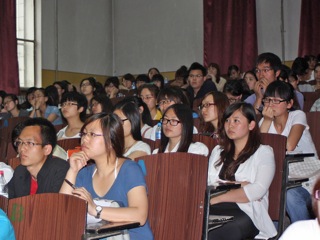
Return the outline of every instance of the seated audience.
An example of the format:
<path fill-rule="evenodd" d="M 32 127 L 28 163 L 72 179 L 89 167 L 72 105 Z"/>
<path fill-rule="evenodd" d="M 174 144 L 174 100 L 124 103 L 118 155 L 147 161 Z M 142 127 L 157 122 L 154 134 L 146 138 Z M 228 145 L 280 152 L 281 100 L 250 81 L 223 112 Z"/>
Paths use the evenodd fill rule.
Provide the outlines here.
<path fill-rule="evenodd" d="M 226 109 L 229 105 L 229 99 L 224 93 L 216 91 L 214 92 L 210 92 L 204 96 L 200 106 L 199 105 L 200 113 L 201 125 L 202 127 L 200 131 L 202 134 L 209 135 L 215 139 L 219 139 L 219 135 L 218 132 L 221 127 L 221 121 L 224 113 Z"/>
<path fill-rule="evenodd" d="M 18 124 L 13 131 L 12 136 L 13 143 L 18 153 L 21 164 L 15 170 L 13 176 L 8 185 L 9 198 L 15 198 L 40 193 L 51 193 L 58 192 L 69 168 L 69 163 L 66 161 L 52 156 L 52 152 L 56 145 L 57 140 L 55 129 L 51 122 L 43 118 L 31 118 Z"/>
<path fill-rule="evenodd" d="M 148 75 L 144 74 L 141 74 L 137 76 L 136 79 L 136 86 L 137 90 L 141 85 L 148 83 L 150 83 L 150 77 L 149 79 Z"/>
<path fill-rule="evenodd" d="M 157 74 L 160 74 L 160 72 L 157 68 L 153 67 L 148 70 L 148 75 L 149 79 L 152 79 L 153 76 Z"/>
<path fill-rule="evenodd" d="M 30 111 L 32 110 L 32 106 L 30 102 L 30 101 L 34 99 L 34 91 L 38 88 L 34 87 L 30 87 L 32 88 L 28 88 L 25 96 L 25 100 L 21 105 L 20 103 L 20 108 L 23 109 L 28 110 L 26 111 Z"/>
<path fill-rule="evenodd" d="M 230 65 L 228 68 L 228 74 L 229 80 L 236 80 L 241 79 L 241 73 L 239 67 L 236 65 Z"/>
<path fill-rule="evenodd" d="M 290 188 L 287 193 L 286 209 L 292 223 L 301 220 L 305 220 L 310 219 L 309 209 L 311 204 L 310 194 L 317 176 L 320 172 L 320 162 L 317 155 L 316 149 L 311 136 L 307 122 L 305 113 L 300 110 L 293 110 L 295 96 L 291 85 L 281 81 L 272 82 L 267 88 L 263 100 L 265 106 L 262 113 L 263 117 L 260 122 L 260 126 L 261 132 L 280 134 L 287 137 L 287 143 L 286 148 L 288 152 L 293 151 L 303 153 L 314 153 L 316 157 L 305 157 L 303 162 L 291 163 L 289 166 L 289 176 L 296 178 L 309 178 L 309 181 L 303 183 L 301 187 Z"/>
<path fill-rule="evenodd" d="M 313 210 L 314 214 L 316 217 L 316 219 L 301 221 L 296 222 L 290 225 L 289 226 L 283 234 L 281 235 L 280 240 L 302 240 L 300 239 L 316 240 L 320 239 L 320 179 L 318 178 L 313 189 L 312 196 Z"/>
<path fill-rule="evenodd" d="M 187 84 L 188 76 L 188 71 L 187 67 L 183 65 L 175 72 L 175 79 L 169 82 L 170 86 L 175 86 L 183 88 L 185 88 L 189 85 Z"/>
<path fill-rule="evenodd" d="M 261 54 L 257 57 L 255 71 L 258 80 L 255 85 L 254 90 L 254 94 L 250 95 L 249 97 L 245 99 L 245 102 L 252 104 L 257 114 L 261 114 L 263 107 L 262 103 L 263 95 L 268 85 L 272 82 L 276 81 L 281 71 L 281 68 L 282 64 L 280 58 L 276 55 L 272 53 L 267 52 Z"/>
<path fill-rule="evenodd" d="M 210 63 L 208 66 L 208 70 L 207 79 L 211 79 L 211 81 L 213 81 L 218 91 L 222 92 L 225 84 L 226 83 L 226 79 L 222 77 L 221 78 L 220 68 L 218 64 L 216 63 Z"/>
<path fill-rule="evenodd" d="M 298 76 L 299 81 L 299 83 L 298 87 L 301 92 L 314 92 L 314 89 L 311 84 L 310 85 L 307 81 L 310 77 L 308 70 L 309 67 L 307 62 L 304 58 L 300 57 L 297 57 L 294 61 L 291 68 L 293 73 Z"/>
<path fill-rule="evenodd" d="M 74 189 L 64 182 L 59 193 L 72 194 L 88 202 L 88 213 L 94 217 L 112 222 L 132 221 L 136 222 L 140 222 L 140 227 L 128 230 L 131 240 L 138 240 L 142 239 L 149 240 L 153 239 L 152 233 L 147 219 L 148 213 L 148 209 L 147 186 L 141 169 L 137 163 L 123 158 L 124 146 L 124 133 L 122 120 L 114 114 L 99 113 L 92 116 L 86 121 L 81 132 L 81 136 L 82 151 L 73 154 L 70 158 L 70 167 L 66 177 L 70 182 L 75 184 L 76 188 Z M 94 198 L 113 200 L 123 205 L 123 207 L 117 208 L 99 206 L 94 202 Z M 96 163 L 86 167 L 88 159 L 93 159 Z"/>
<path fill-rule="evenodd" d="M 136 106 L 134 102 L 122 101 L 115 105 L 113 113 L 119 117 L 123 123 L 124 137 L 125 145 L 124 152 L 123 156 L 132 159 L 146 155 L 151 155 L 151 150 L 150 146 L 142 141 L 141 131 L 140 124 L 140 115 L 139 110 Z"/>
<path fill-rule="evenodd" d="M 113 108 L 113 106 L 111 100 L 104 94 L 99 94 L 95 96 L 91 99 L 90 107 L 91 109 L 91 113 L 94 114 L 100 113 L 102 112 L 107 113 L 111 113 Z"/>
<path fill-rule="evenodd" d="M 206 156 L 208 155 L 209 151 L 206 145 L 202 143 L 198 142 L 192 142 L 193 134 L 193 122 L 192 111 L 187 105 L 181 104 L 175 104 L 168 107 L 164 113 L 163 117 L 161 121 L 162 122 L 161 143 L 160 148 L 153 151 L 153 154 L 157 153 L 174 152 L 185 152 L 203 155 Z"/>
<path fill-rule="evenodd" d="M 118 77 L 109 77 L 105 82 L 104 87 L 106 95 L 110 98 L 110 99 L 118 97 L 122 97 L 124 96 L 123 94 L 119 92 L 119 87 L 120 83 Z"/>
<path fill-rule="evenodd" d="M 163 89 L 165 84 L 165 81 L 163 75 L 159 74 L 155 74 L 151 79 L 151 82 L 155 85 L 160 89 Z"/>
<path fill-rule="evenodd" d="M 228 99 L 230 103 L 231 104 L 242 101 L 242 100 L 247 98 L 247 94 L 246 96 L 243 95 L 244 93 L 243 87 L 239 79 L 236 81 L 228 81 L 225 85 L 223 91 L 228 98 Z"/>
<path fill-rule="evenodd" d="M 226 223 L 220 227 L 209 232 L 208 239 L 225 239 L 225 236 L 233 235 L 231 239 L 251 239 L 255 238 L 266 239 L 274 237 L 277 233 L 274 225 L 268 214 L 268 190 L 273 179 L 275 171 L 275 161 L 272 147 L 261 144 L 259 127 L 256 121 L 256 114 L 251 104 L 240 102 L 229 106 L 223 116 L 222 121 L 222 126 L 220 137 L 223 143 L 215 147 L 210 157 L 208 175 L 208 185 L 214 185 L 224 181 L 241 184 L 241 187 L 213 197 L 210 200 L 210 214 L 221 215 L 234 216 L 234 221 Z"/>
<path fill-rule="evenodd" d="M 217 91 L 217 89 L 215 85 L 212 81 L 208 79 L 209 80 L 206 79 L 207 75 L 207 71 L 205 67 L 200 64 L 201 63 L 193 62 L 188 71 L 189 81 L 189 86 L 186 88 L 187 90 L 193 98 L 194 99 L 202 98 L 206 93 L 213 91 Z"/>
<path fill-rule="evenodd" d="M 96 80 L 92 77 L 91 77 L 83 79 L 80 83 L 80 93 L 82 93 L 87 99 L 88 104 L 87 109 L 87 110 L 86 114 L 90 114 L 91 109 L 90 108 L 89 104 L 92 98 L 96 95 L 97 95 L 96 82 Z"/>
<path fill-rule="evenodd" d="M 34 92 L 34 98 L 30 102 L 33 108 L 29 116 L 32 118 L 41 117 L 46 119 L 50 121 L 54 125 L 58 125 L 62 124 L 62 121 L 61 114 L 57 106 L 54 106 L 47 104 L 48 100 L 48 96 L 45 95 L 45 89 L 41 88 L 37 88 Z"/>
<path fill-rule="evenodd" d="M 7 94 L 4 99 L 3 104 L 3 105 L 5 109 L 8 113 L 8 117 L 20 117 L 29 116 L 29 112 L 28 111 L 24 109 L 20 109 L 19 105 L 19 101 L 16 95 L 14 94 Z"/>
<path fill-rule="evenodd" d="M 122 78 L 122 85 L 120 85 L 120 89 L 124 89 L 128 90 L 135 89 L 135 78 L 132 74 L 129 73 L 125 74 Z"/>
<path fill-rule="evenodd" d="M 258 80 L 258 79 L 255 73 L 253 72 L 255 71 L 247 71 L 244 75 L 244 79 L 248 86 L 250 91 L 252 92 L 250 93 L 254 93 L 254 87 L 256 83 Z"/>
<path fill-rule="evenodd" d="M 140 98 L 136 96 L 132 96 L 130 97 L 126 97 L 123 101 L 131 102 L 134 103 L 136 108 L 139 109 L 140 116 L 140 120 L 141 134 L 142 138 L 145 138 L 150 139 L 150 137 L 152 130 L 152 121 L 150 113 L 148 108 L 145 102 Z"/>
<path fill-rule="evenodd" d="M 161 112 L 157 107 L 157 97 L 159 93 L 159 89 L 156 85 L 150 84 L 142 84 L 138 89 L 138 96 L 145 102 L 148 107 L 151 117 L 154 120 L 160 120 L 162 116 Z"/>
<path fill-rule="evenodd" d="M 57 135 L 58 140 L 62 139 L 75 138 L 80 138 L 79 134 L 82 127 L 86 118 L 87 98 L 86 100 L 85 96 L 77 92 L 68 92 L 63 95 L 63 96 L 61 100 L 61 110 L 63 118 L 67 121 L 67 125 L 58 132 Z"/>

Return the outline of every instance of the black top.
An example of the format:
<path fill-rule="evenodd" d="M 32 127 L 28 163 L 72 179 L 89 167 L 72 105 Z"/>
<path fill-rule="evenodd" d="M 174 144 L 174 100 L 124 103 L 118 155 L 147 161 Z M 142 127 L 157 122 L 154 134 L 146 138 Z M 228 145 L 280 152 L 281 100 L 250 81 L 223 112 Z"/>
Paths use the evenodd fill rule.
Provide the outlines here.
<path fill-rule="evenodd" d="M 207 79 L 209 80 L 205 80 L 203 84 L 197 93 L 195 97 L 194 94 L 194 89 L 190 86 L 187 87 L 187 91 L 194 96 L 194 99 L 202 98 L 209 92 L 213 91 L 217 91 L 217 89 L 215 85 L 211 80 L 212 79 Z"/>
<path fill-rule="evenodd" d="M 69 169 L 69 163 L 66 161 L 56 157 L 49 156 L 46 160 L 39 172 L 37 176 L 37 180 L 38 186 L 37 193 L 58 193 L 61 187 L 67 172 Z M 31 179 L 31 175 L 25 166 L 19 165 L 15 170 L 12 178 L 8 184 L 9 199 L 11 198 L 15 198 L 30 195 Z"/>

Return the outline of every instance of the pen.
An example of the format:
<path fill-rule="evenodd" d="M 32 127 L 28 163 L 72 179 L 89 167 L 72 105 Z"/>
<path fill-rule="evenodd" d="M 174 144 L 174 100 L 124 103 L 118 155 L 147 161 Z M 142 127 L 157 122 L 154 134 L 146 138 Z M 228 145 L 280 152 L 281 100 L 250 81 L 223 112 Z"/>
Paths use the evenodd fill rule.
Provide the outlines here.
<path fill-rule="evenodd" d="M 64 179 L 65 182 L 74 189 L 76 189 L 75 185 L 71 183 L 68 179 Z"/>

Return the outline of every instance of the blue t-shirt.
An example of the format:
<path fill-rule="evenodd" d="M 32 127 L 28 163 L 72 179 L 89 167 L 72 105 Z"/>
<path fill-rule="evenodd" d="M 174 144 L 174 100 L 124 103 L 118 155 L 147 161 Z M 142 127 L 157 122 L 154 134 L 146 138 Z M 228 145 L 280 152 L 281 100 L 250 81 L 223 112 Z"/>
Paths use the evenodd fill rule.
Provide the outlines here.
<path fill-rule="evenodd" d="M 58 107 L 56 106 L 47 105 L 44 116 L 45 116 L 46 120 L 51 113 L 52 115 L 52 113 L 57 115 L 58 117 L 51 123 L 54 125 L 59 125 L 63 123 L 62 120 L 61 113 Z M 34 117 L 36 117 L 36 113 L 35 112 Z"/>
<path fill-rule="evenodd" d="M 107 199 L 117 201 L 121 206 L 128 207 L 128 202 L 127 195 L 129 191 L 133 188 L 138 186 L 142 186 L 146 187 L 146 184 L 144 176 L 140 167 L 137 163 L 130 160 L 126 160 L 121 167 L 116 179 L 111 187 L 107 193 L 103 196 L 98 196 L 95 192 L 92 183 L 92 176 L 95 169 L 95 165 L 91 165 L 82 169 L 78 174 L 76 180 L 76 187 L 84 187 L 90 193 L 93 198 Z M 145 225 L 140 227 L 129 230 L 130 240 L 138 240 L 143 239 L 147 240 L 149 239 L 153 239 L 153 236 L 148 220 Z"/>
<path fill-rule="evenodd" d="M 0 239 L 3 240 L 1 239 L 11 240 L 15 240 L 15 237 L 14 230 L 10 221 L 5 213 L 1 208 L 0 210 L 0 229 L 1 227 L 0 234 Z"/>

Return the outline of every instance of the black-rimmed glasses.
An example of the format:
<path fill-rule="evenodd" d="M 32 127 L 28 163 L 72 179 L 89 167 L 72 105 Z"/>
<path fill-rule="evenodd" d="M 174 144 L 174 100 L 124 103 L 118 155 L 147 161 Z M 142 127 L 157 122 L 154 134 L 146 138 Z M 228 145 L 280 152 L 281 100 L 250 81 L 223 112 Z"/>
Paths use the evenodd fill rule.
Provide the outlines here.
<path fill-rule="evenodd" d="M 271 103 L 274 104 L 280 104 L 282 102 L 286 102 L 287 100 L 276 99 L 272 98 L 263 98 L 262 101 L 263 104 L 267 104 L 265 103 L 269 104 Z"/>
<path fill-rule="evenodd" d="M 163 125 L 167 125 L 169 122 L 171 126 L 177 126 L 180 122 L 179 120 L 173 119 L 163 118 L 162 117 L 161 122 Z"/>
<path fill-rule="evenodd" d="M 214 103 L 205 103 L 199 106 L 198 107 L 199 110 L 202 110 L 204 108 L 208 108 L 213 105 L 217 105 Z"/>

